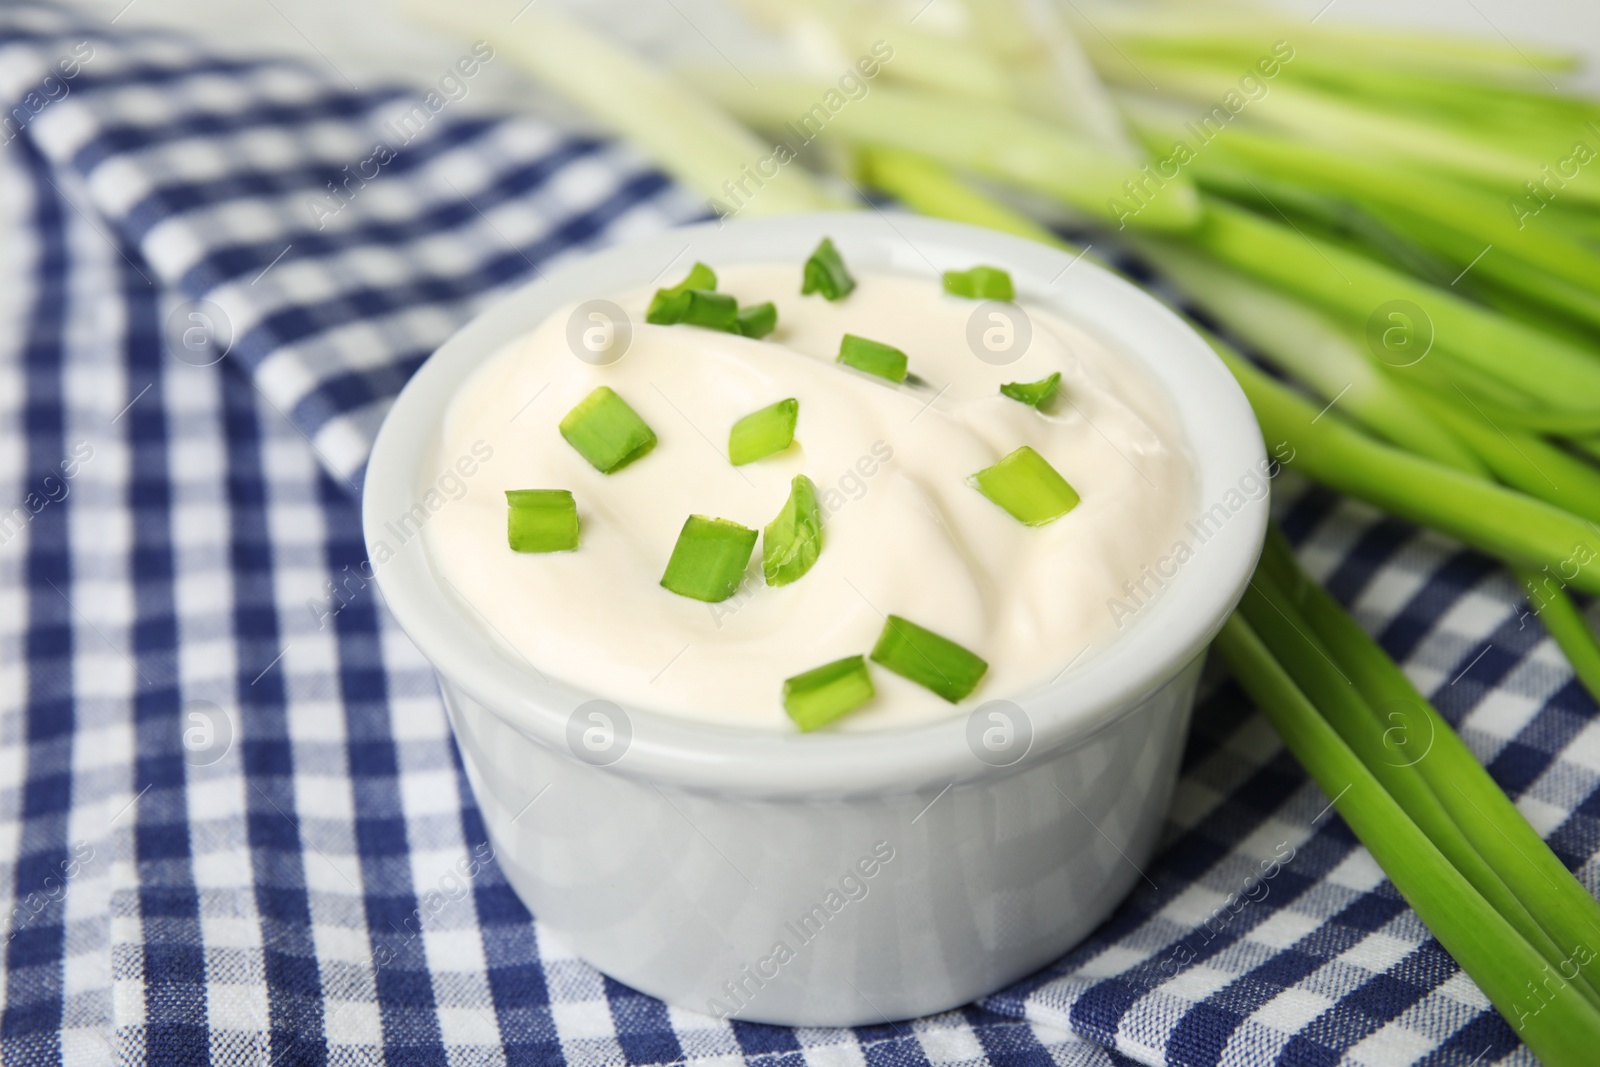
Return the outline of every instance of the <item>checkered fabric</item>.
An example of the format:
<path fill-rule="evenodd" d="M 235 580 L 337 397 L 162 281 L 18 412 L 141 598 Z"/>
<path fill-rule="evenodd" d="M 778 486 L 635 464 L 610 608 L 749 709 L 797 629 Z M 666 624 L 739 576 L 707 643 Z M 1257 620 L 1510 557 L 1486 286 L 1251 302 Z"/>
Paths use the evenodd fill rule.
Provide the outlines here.
<path fill-rule="evenodd" d="M 1216 678 L 1199 709 L 1165 843 L 1132 897 L 1095 935 L 1047 970 L 977 1005 L 921 1021 L 836 1031 L 723 1022 L 665 1006 L 589 969 L 522 907 L 498 872 L 460 768 L 430 670 L 358 575 L 363 554 L 355 484 L 384 405 L 429 351 L 497 293 L 566 256 L 695 217 L 700 206 L 620 146 L 565 135 L 543 122 L 414 109 L 414 93 L 366 93 L 294 63 L 222 61 L 173 36 L 121 33 L 55 8 L 13 4 L 0 9 L 0 97 L 6 108 L 0 167 L 0 826 L 0 907 L 8 918 L 0 974 L 0 1060 L 8 1064 L 729 1064 L 1530 1064 L 1532 1057 L 1423 927 L 1236 688 Z M 1563 858 L 1594 887 L 1600 745 L 1591 704 L 1500 570 L 1485 559 L 1314 489 L 1279 485 L 1279 511 L 1308 564 L 1408 668 Z M 363 183 L 344 184 L 382 142 L 394 149 Z M 213 363 L 217 331 L 233 346 Z"/>

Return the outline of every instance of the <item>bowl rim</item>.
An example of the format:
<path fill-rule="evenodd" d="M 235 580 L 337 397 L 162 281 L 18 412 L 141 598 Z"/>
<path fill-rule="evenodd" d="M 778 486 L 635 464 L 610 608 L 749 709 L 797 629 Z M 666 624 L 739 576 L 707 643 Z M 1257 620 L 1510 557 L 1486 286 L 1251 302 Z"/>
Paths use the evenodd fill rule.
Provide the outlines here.
<path fill-rule="evenodd" d="M 1056 313 L 1145 368 L 1176 415 L 1198 479 L 1195 518 L 1219 501 L 1229 515 L 1113 642 L 1039 691 L 1008 700 L 1022 709 L 1032 729 L 1031 746 L 1019 762 L 998 768 L 979 760 L 967 742 L 969 721 L 984 705 L 933 722 L 858 733 L 789 734 L 741 729 L 625 706 L 630 741 L 610 771 L 679 787 L 766 797 L 874 794 L 1007 775 L 1065 748 L 1076 747 L 1135 708 L 1204 650 L 1241 597 L 1261 550 L 1270 496 L 1240 493 L 1241 479 L 1268 469 L 1263 439 L 1248 402 L 1225 365 L 1192 328 L 1155 298 L 1110 271 L 1060 249 L 1009 234 L 922 216 L 856 211 L 758 217 L 675 228 L 574 259 L 495 300 L 437 349 L 403 388 L 380 426 L 365 472 L 362 507 L 364 539 L 381 594 L 399 625 L 442 676 L 519 731 L 561 752 L 577 707 L 599 695 L 547 678 L 487 633 L 434 573 L 419 535 L 395 548 L 384 539 L 386 523 L 419 503 L 421 472 L 433 456 L 444 411 L 460 384 L 489 357 L 564 305 L 672 281 L 662 276 L 699 258 L 716 266 L 804 259 L 823 234 L 832 238 L 846 260 L 865 269 L 927 275 L 986 261 L 1009 270 L 1021 298 Z M 1236 511 L 1224 503 L 1230 491 L 1244 500 Z"/>

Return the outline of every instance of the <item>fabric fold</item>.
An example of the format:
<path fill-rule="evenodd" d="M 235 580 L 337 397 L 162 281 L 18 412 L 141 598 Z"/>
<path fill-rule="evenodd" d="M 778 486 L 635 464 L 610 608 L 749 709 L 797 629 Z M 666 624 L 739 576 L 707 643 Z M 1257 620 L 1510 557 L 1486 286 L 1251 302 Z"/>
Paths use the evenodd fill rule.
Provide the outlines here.
<path fill-rule="evenodd" d="M 560 257 L 697 217 L 705 210 L 628 151 L 606 142 L 568 136 L 539 120 L 473 117 L 437 91 L 356 92 L 294 62 L 218 62 L 179 37 L 154 32 L 109 34 L 51 11 L 26 6 L 9 9 L 0 95 L 15 102 L 12 136 L 26 136 L 57 171 L 80 177 L 87 199 L 72 206 L 135 250 L 136 266 L 156 288 L 171 291 L 164 333 L 190 363 L 225 359 L 245 371 L 264 397 L 304 435 L 336 478 L 354 488 L 387 405 L 424 358 L 479 308 Z M 480 41 L 462 45 L 461 84 L 497 60 L 492 47 Z"/>

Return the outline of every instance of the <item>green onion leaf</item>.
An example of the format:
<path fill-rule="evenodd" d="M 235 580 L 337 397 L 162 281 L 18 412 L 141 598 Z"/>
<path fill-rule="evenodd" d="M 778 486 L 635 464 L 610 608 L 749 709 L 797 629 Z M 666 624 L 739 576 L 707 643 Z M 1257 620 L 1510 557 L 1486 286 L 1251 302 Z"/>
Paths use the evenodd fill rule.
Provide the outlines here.
<path fill-rule="evenodd" d="M 609 387 L 599 386 L 561 419 L 559 432 L 590 464 L 603 473 L 610 474 L 648 453 L 658 441 L 654 432 L 622 398 Z"/>
<path fill-rule="evenodd" d="M 943 275 L 943 285 L 945 292 L 961 297 L 978 300 L 1012 301 L 1015 297 L 1015 290 L 1010 275 L 1002 269 L 980 265 L 965 271 L 946 271 Z"/>
<path fill-rule="evenodd" d="M 1317 407 L 1215 340 L 1212 344 L 1242 386 L 1267 439 L 1284 442 L 1294 450 L 1296 468 L 1324 485 L 1366 501 L 1402 519 L 1425 525 L 1513 563 L 1561 567 L 1563 580 L 1577 590 L 1600 596 L 1600 559 L 1574 554 L 1574 546 L 1594 544 L 1589 524 L 1577 516 L 1526 495 L 1382 443 L 1332 416 L 1313 422 Z"/>
<path fill-rule="evenodd" d="M 847 333 L 842 336 L 838 362 L 897 383 L 903 383 L 907 376 L 908 360 L 904 352 L 892 346 Z"/>
<path fill-rule="evenodd" d="M 763 534 L 763 574 L 768 585 L 775 586 L 785 585 L 797 580 L 809 571 L 819 557 L 822 546 L 822 517 L 813 482 L 803 474 L 792 479 L 790 494 L 778 516 L 765 527 Z"/>
<path fill-rule="evenodd" d="M 949 702 L 958 703 L 975 689 L 989 667 L 986 661 L 958 644 L 898 616 L 890 615 L 870 656 L 873 661 L 928 689 Z"/>
<path fill-rule="evenodd" d="M 1517 857 L 1510 868 L 1495 869 L 1495 851 L 1487 849 L 1480 853 L 1467 835 L 1477 829 L 1472 819 L 1448 813 L 1474 784 L 1470 767 L 1451 767 L 1448 787 L 1438 795 L 1429 787 L 1427 771 L 1410 760 L 1451 760 L 1454 754 L 1439 736 L 1450 728 L 1420 699 L 1375 703 L 1360 689 L 1371 664 L 1335 664 L 1341 651 L 1319 639 L 1283 577 L 1300 586 L 1299 595 L 1309 598 L 1322 592 L 1310 590 L 1280 533 L 1273 531 L 1274 545 L 1265 551 L 1279 556 L 1262 564 L 1247 588 L 1240 610 L 1247 624 L 1304 694 L 1316 694 L 1310 701 L 1413 822 L 1496 911 L 1553 967 L 1559 967 L 1566 953 L 1547 931 L 1562 933 L 1555 885 L 1513 841 L 1510 829 L 1494 844 Z M 1582 924 L 1598 910 L 1591 899 L 1576 920 Z M 1580 990 L 1595 999 L 1589 975 Z M 1471 814 L 1482 818 L 1484 807 Z"/>
<path fill-rule="evenodd" d="M 647 310 L 646 321 L 655 324 L 669 325 L 681 321 L 681 315 L 674 316 L 668 308 L 677 305 L 678 299 L 691 290 L 716 290 L 717 280 L 714 270 L 702 263 L 696 262 L 684 279 L 675 286 L 659 289 L 655 293 Z"/>
<path fill-rule="evenodd" d="M 832 662 L 786 679 L 783 684 L 783 701 L 786 712 L 802 732 L 809 732 L 834 721 L 868 701 L 876 694 L 863 657 L 855 655 Z"/>
<path fill-rule="evenodd" d="M 1332 805 L 1370 852 L 1420 918 L 1545 1063 L 1578 1064 L 1592 1062 L 1594 1042 L 1600 1038 L 1600 1014 L 1582 994 L 1534 1000 L 1530 1011 L 1524 990 L 1530 978 L 1552 970 L 1548 961 L 1484 898 L 1434 844 L 1327 721 L 1240 614 L 1229 617 L 1213 645 L 1296 758 L 1334 800 Z M 1453 783 L 1438 794 L 1445 798 L 1461 788 Z M 1526 853 L 1517 862 L 1524 867 L 1532 862 Z"/>
<path fill-rule="evenodd" d="M 1001 394 L 1025 404 L 1041 409 L 1056 393 L 1061 379 L 1061 372 L 1054 372 L 1045 378 L 1035 382 L 1027 383 L 1016 382 L 1001 384 L 1000 389 Z"/>
<path fill-rule="evenodd" d="M 777 311 L 774 303 L 770 301 L 740 309 L 737 315 L 737 331 L 748 338 L 759 339 L 768 335 L 775 329 L 777 322 Z"/>
<path fill-rule="evenodd" d="M 539 553 L 574 550 L 579 544 L 579 521 L 574 497 L 570 491 L 557 489 L 506 490 L 508 506 L 508 539 L 510 548 L 516 552 Z"/>
<path fill-rule="evenodd" d="M 1302 650 L 1280 661 L 1292 676 L 1315 661 L 1338 664 L 1341 691 L 1352 686 L 1372 711 L 1371 731 L 1388 751 L 1379 760 L 1361 757 L 1382 780 L 1396 769 L 1422 777 L 1448 813 L 1444 821 L 1457 827 L 1503 882 L 1527 907 L 1557 944 L 1586 942 L 1600 920 L 1600 905 L 1570 873 L 1452 729 L 1380 647 L 1299 564 L 1280 529 L 1271 524 L 1254 585 L 1270 598 L 1273 614 L 1297 627 Z M 1416 730 L 1416 740 L 1426 744 L 1425 758 L 1395 761 L 1390 727 L 1396 725 L 1395 707 L 1420 716 L 1428 730 Z M 1403 807 L 1408 802 L 1402 792 L 1386 782 L 1386 787 Z M 1586 969 L 1582 979 L 1590 988 L 1596 984 L 1592 969 Z M 1458 860 L 1451 860 L 1471 880 L 1474 873 Z M 1412 818 L 1431 836 L 1438 838 L 1413 811 Z M 1306 693 L 1315 689 L 1310 679 L 1298 683 Z M 1398 736 L 1402 745 L 1409 740 L 1409 725 Z M 1324 709 L 1323 714 L 1342 733 L 1340 723 Z M 1515 926 L 1513 909 L 1502 909 Z M 1317 656 L 1302 651 L 1308 643 Z"/>
<path fill-rule="evenodd" d="M 736 466 L 747 464 L 786 449 L 792 443 L 797 420 L 798 399 L 788 398 L 758 410 L 739 419 L 730 430 L 728 452 L 731 463 Z"/>
<path fill-rule="evenodd" d="M 691 515 L 682 528 L 660 583 L 665 589 L 683 596 L 710 603 L 726 600 L 737 591 L 757 539 L 757 531 L 725 519 Z"/>
<path fill-rule="evenodd" d="M 855 287 L 856 283 L 830 239 L 824 237 L 804 266 L 802 290 L 802 296 L 818 291 L 829 301 L 836 301 L 849 294 Z"/>
<path fill-rule="evenodd" d="M 666 297 L 655 311 L 656 317 L 648 320 L 657 324 L 672 324 L 695 325 L 724 332 L 739 333 L 737 301 L 733 296 L 704 289 L 691 289 Z"/>
<path fill-rule="evenodd" d="M 1061 475 L 1031 447 L 1022 446 L 994 465 L 969 477 L 970 484 L 1025 525 L 1032 526 L 1046 525 L 1071 511 L 1080 501 L 1079 495 Z"/>

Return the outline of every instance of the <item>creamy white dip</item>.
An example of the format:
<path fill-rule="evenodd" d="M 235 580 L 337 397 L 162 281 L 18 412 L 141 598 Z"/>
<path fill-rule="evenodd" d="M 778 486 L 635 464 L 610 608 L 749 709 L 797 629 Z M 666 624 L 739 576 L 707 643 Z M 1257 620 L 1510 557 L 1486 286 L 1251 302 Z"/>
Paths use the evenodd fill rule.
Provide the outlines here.
<path fill-rule="evenodd" d="M 1193 505 L 1194 476 L 1177 423 L 1158 387 L 1133 363 L 1019 295 L 1032 329 L 1027 352 L 1006 366 L 980 360 L 968 344 L 969 322 L 979 303 L 944 294 L 937 278 L 858 273 L 855 292 L 837 302 L 800 294 L 800 264 L 712 267 L 741 306 L 772 300 L 778 305 L 778 330 L 761 341 L 690 326 L 645 324 L 650 291 L 610 295 L 632 318 L 632 341 L 620 361 L 599 367 L 576 357 L 568 342 L 569 307 L 485 362 L 449 405 L 428 486 L 463 457 L 475 457 L 464 493 L 429 516 L 423 538 L 435 568 L 485 623 L 485 640 L 506 642 L 541 672 L 626 706 L 762 730 L 793 731 L 780 700 L 783 679 L 842 657 L 869 652 L 891 613 L 962 644 L 990 662 L 989 672 L 961 708 L 1040 689 L 1114 639 L 1120 626 L 1107 605 L 1172 545 Z M 765 586 L 758 543 L 740 593 L 717 605 L 686 599 L 658 585 L 684 520 L 692 513 L 725 518 L 759 530 L 779 514 L 796 474 L 814 481 L 824 514 L 824 549 L 812 570 L 790 586 Z M 609 476 L 596 471 L 557 432 L 562 416 L 599 385 L 609 385 L 652 426 L 659 442 L 650 454 Z M 1027 528 L 968 484 L 967 477 L 1025 444 L 1037 450 L 1083 497 L 1077 508 L 1047 526 Z M 519 555 L 506 544 L 506 489 L 569 488 L 579 505 L 582 544 L 573 552 Z M 877 696 L 832 728 L 861 730 L 936 720 L 961 710 L 906 679 L 871 665 Z M 726 459 L 728 429 L 739 418 L 788 396 L 800 400 L 794 447 L 741 468 Z M 894 385 L 834 363 L 846 331 L 902 348 L 921 384 Z M 1061 371 L 1061 399 L 1050 414 L 998 394 L 1001 383 L 1040 379 Z"/>

